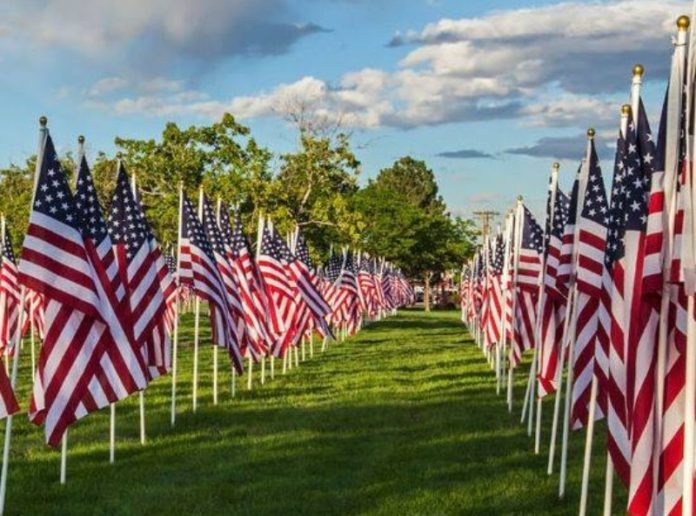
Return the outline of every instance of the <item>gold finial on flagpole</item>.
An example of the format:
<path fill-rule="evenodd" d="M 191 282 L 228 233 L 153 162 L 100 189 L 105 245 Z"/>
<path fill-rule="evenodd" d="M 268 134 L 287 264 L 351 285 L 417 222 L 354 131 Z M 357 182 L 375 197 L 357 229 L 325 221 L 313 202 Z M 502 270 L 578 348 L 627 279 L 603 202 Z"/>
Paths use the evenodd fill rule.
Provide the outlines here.
<path fill-rule="evenodd" d="M 596 133 L 594 128 L 589 128 L 587 131 L 587 135 L 590 140 L 594 139 Z"/>
<path fill-rule="evenodd" d="M 627 116 L 630 115 L 632 110 L 630 105 L 628 104 L 623 104 L 621 108 L 621 112 L 622 114 Z"/>
<path fill-rule="evenodd" d="M 552 166 L 555 170 L 559 170 L 560 168 L 560 163 L 558 162 L 554 162 L 552 165 Z"/>
<path fill-rule="evenodd" d="M 678 17 L 676 24 L 679 30 L 681 30 L 685 31 L 689 28 L 690 24 L 690 19 L 687 15 L 682 15 Z"/>
<path fill-rule="evenodd" d="M 40 126 L 44 128 L 48 125 L 47 124 L 48 120 L 46 116 L 41 116 L 39 119 Z"/>
<path fill-rule="evenodd" d="M 644 73 L 644 68 L 642 64 L 635 64 L 632 69 L 634 77 L 635 76 L 642 76 Z"/>
<path fill-rule="evenodd" d="M 85 142 L 85 137 L 83 135 L 79 135 L 78 138 L 78 144 L 83 145 Z"/>

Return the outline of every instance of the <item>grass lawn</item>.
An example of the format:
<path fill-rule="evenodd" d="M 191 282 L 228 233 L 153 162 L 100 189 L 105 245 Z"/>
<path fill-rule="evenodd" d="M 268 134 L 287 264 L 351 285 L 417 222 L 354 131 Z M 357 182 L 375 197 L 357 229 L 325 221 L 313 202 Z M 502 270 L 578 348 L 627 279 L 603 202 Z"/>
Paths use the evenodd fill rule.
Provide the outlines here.
<path fill-rule="evenodd" d="M 87 417 L 69 430 L 68 485 L 59 486 L 59 452 L 43 446 L 42 429 L 31 426 L 23 413 L 15 418 L 6 509 L 9 514 L 359 514 L 577 514 L 584 432 L 572 433 L 566 500 L 557 500 L 557 477 L 545 475 L 552 401 L 545 402 L 542 455 L 533 455 L 533 442 L 519 423 L 519 410 L 524 388 L 525 368 L 517 375 L 515 412 L 508 414 L 503 397 L 495 395 L 494 376 L 454 312 L 404 311 L 395 317 L 373 324 L 345 343 L 333 344 L 323 355 L 316 344 L 314 357 L 282 376 L 276 363 L 276 378 L 260 387 L 256 367 L 254 390 L 246 392 L 246 378 L 237 382 L 237 397 L 231 398 L 228 360 L 224 357 L 219 406 L 212 403 L 212 353 L 209 345 L 202 349 L 198 413 L 191 412 L 191 318 L 185 317 L 180 357 L 179 412 L 175 429 L 169 428 L 170 376 L 156 381 L 146 393 L 148 443 L 140 446 L 137 396 L 118 404 L 116 464 L 108 465 L 108 410 Z M 589 514 L 601 513 L 604 469 L 604 424 L 600 424 L 595 442 Z M 28 348 L 25 344 L 20 384 L 23 409 L 27 404 L 29 385 Z M 626 497 L 617 479 L 615 508 L 621 513 Z"/>

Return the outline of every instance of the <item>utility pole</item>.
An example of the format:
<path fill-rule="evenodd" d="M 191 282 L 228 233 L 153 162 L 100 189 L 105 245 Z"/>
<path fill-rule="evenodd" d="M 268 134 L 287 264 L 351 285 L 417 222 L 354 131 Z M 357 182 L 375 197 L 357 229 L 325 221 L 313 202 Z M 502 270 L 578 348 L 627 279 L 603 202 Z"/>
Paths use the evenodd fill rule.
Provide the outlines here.
<path fill-rule="evenodd" d="M 495 216 L 499 216 L 499 212 L 490 210 L 479 211 L 473 212 L 473 215 L 479 218 L 481 225 L 482 239 L 483 239 L 490 234 L 490 228 L 491 222 Z"/>

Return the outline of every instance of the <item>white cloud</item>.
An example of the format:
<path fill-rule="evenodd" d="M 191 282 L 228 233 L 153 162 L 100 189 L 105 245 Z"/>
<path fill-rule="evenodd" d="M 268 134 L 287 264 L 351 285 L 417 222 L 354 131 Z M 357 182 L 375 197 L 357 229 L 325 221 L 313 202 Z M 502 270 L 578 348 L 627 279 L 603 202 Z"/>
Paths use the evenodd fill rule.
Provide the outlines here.
<path fill-rule="evenodd" d="M 28 0 L 8 5 L 3 12 L 4 29 L 0 27 L 0 35 L 10 35 L 10 40 L 25 38 L 27 43 L 44 47 L 67 48 L 79 54 L 102 60 L 127 56 L 138 61 L 145 70 L 164 63 L 185 59 L 210 61 L 236 54 L 272 55 L 284 53 L 297 40 L 307 35 L 325 30 L 317 25 L 294 19 L 289 0 L 102 0 L 87 2 L 80 0 Z"/>
<path fill-rule="evenodd" d="M 183 114 L 217 118 L 226 110 L 241 118 L 283 116 L 289 106 L 299 104 L 310 106 L 314 114 L 328 120 L 340 120 L 343 125 L 371 128 L 389 126 L 403 128 L 496 118 L 521 118 L 525 124 L 547 127 L 581 127 L 614 125 L 618 119 L 619 100 L 628 94 L 631 67 L 639 58 L 647 68 L 645 80 L 664 79 L 667 71 L 676 16 L 689 8 L 688 2 L 653 0 L 620 0 L 588 3 L 579 1 L 534 8 L 500 11 L 477 18 L 445 19 L 395 37 L 392 45 L 414 45 L 393 71 L 366 68 L 346 73 L 334 85 L 320 78 L 308 76 L 254 94 L 219 100 L 201 96 L 188 102 L 185 96 L 145 91 L 146 95 L 120 103 L 120 113 L 133 110 L 157 116 Z M 178 15 L 163 23 L 176 33 L 188 34 L 188 29 L 177 25 Z M 246 2 L 233 2 L 239 7 Z"/>
<path fill-rule="evenodd" d="M 91 97 L 99 97 L 124 88 L 130 83 L 127 79 L 120 77 L 108 77 L 99 80 L 88 90 L 87 94 Z"/>

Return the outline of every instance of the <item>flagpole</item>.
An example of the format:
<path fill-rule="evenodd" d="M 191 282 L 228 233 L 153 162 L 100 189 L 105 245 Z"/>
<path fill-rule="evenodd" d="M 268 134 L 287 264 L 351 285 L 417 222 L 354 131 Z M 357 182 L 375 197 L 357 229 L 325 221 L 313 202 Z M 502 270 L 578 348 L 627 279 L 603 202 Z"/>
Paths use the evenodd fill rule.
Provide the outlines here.
<path fill-rule="evenodd" d="M 515 220 L 515 231 L 513 237 L 514 242 L 513 249 L 513 262 L 512 295 L 512 323 L 513 335 L 512 339 L 514 340 L 514 324 L 516 307 L 518 270 L 518 266 L 521 241 L 521 237 L 520 233 L 522 229 L 523 215 L 523 196 L 518 196 Z M 513 384 L 514 368 L 512 360 L 508 360 L 509 364 L 508 373 L 507 394 L 508 410 L 511 414 L 513 403 Z M 510 353 L 512 353 L 512 343 L 511 341 Z"/>
<path fill-rule="evenodd" d="M 175 306 L 172 351 L 172 375 L 171 398 L 171 426 L 174 427 L 176 418 L 176 398 L 177 366 L 179 331 L 180 293 L 180 257 L 182 224 L 183 198 L 183 183 L 181 180 L 178 185 L 179 201 L 177 242 L 176 259 L 175 296 Z"/>
<path fill-rule="evenodd" d="M 696 459 L 693 452 L 696 448 L 695 422 L 696 416 L 696 322 L 694 318 L 695 295 L 693 280 L 694 270 L 685 272 L 685 289 L 688 296 L 687 305 L 687 325 L 685 359 L 684 412 L 684 441 L 682 510 L 682 514 L 693 514 L 694 510 L 693 495 L 694 471 Z M 690 133 L 689 129 L 694 121 L 688 118 L 686 123 L 687 153 L 686 159 L 689 165 L 687 176 L 687 194 L 691 197 L 689 201 L 691 213 L 685 213 L 684 219 L 685 233 L 691 232 L 691 239 L 683 244 L 687 249 L 681 263 L 687 262 L 686 268 L 690 269 L 694 268 L 694 238 L 693 233 L 696 222 L 693 218 L 696 214 L 693 204 L 694 198 L 693 161 L 694 157 L 693 142 L 688 140 Z M 689 58 L 688 62 L 686 95 L 687 103 L 687 117 L 693 117 L 692 113 L 694 102 L 693 98 L 694 48 L 695 27 L 691 26 Z M 686 31 L 688 18 L 684 17 L 679 20 Z M 696 17 L 696 3 L 693 3 L 692 17 Z"/>
<path fill-rule="evenodd" d="M 4 513 L 9 462 L 9 456 L 13 416 L 9 414 L 6 419 L 5 436 L 4 440 L 2 465 L 0 475 L 0 516 Z M 40 125 L 37 158 L 34 175 L 34 182 L 30 207 L 33 207 L 39 175 L 41 170 L 44 151 L 45 146 L 48 135 L 47 120 L 46 116 L 41 116 L 39 120 Z M 12 390 L 14 391 L 16 384 L 20 352 L 18 342 L 14 354 L 10 383 Z M 25 290 L 23 286 L 20 288 L 20 309 L 18 317 L 18 326 L 19 338 L 21 338 L 21 331 L 23 310 L 21 308 L 24 304 L 25 294 Z"/>
<path fill-rule="evenodd" d="M 505 237 L 505 247 L 503 277 L 503 285 L 505 294 L 510 291 L 509 287 L 510 283 L 510 254 L 512 250 L 512 241 L 513 231 L 512 227 L 514 223 L 513 211 L 509 209 L 506 219 L 504 239 Z M 502 388 L 503 376 L 503 371 L 505 358 L 507 326 L 507 314 L 504 308 L 503 312 L 501 336 L 498 345 L 498 364 L 496 392 L 499 395 Z M 470 279 L 470 286 L 473 281 L 473 263 L 469 273 Z M 503 303 L 503 307 L 507 307 L 507 295 L 504 295 Z M 471 326 L 471 322 L 469 319 L 468 323 L 469 329 Z"/>
<path fill-rule="evenodd" d="M 195 302 L 194 325 L 194 346 L 193 369 L 193 380 L 192 407 L 194 414 L 197 410 L 198 373 L 199 359 L 199 345 L 200 323 L 200 297 L 196 296 Z M 199 221 L 201 221 L 203 217 L 203 191 L 201 186 L 199 190 L 198 217 Z"/>
<path fill-rule="evenodd" d="M 556 198 L 558 186 L 558 180 L 560 168 L 560 163 L 556 162 L 552 165 L 551 176 L 551 189 L 550 210 L 548 215 L 549 219 L 548 227 L 550 232 L 553 226 L 556 203 Z M 539 302 L 537 310 L 537 341 L 539 347 L 543 345 L 541 332 L 542 328 L 542 310 L 546 295 L 544 284 L 547 272 L 547 257 L 545 257 L 543 267 L 539 296 Z M 541 431 L 542 397 L 537 397 L 537 406 L 535 436 L 535 445 L 534 452 L 538 455 L 540 451 Z M 536 375 L 540 374 L 539 359 L 540 354 L 537 359 Z"/>
<path fill-rule="evenodd" d="M 213 404 L 216 405 L 218 404 L 218 346 L 214 345 L 213 348 Z M 217 201 L 216 212 L 216 223 L 219 229 L 220 228 L 221 214 L 221 205 L 222 201 L 220 196 L 218 195 Z"/>
<path fill-rule="evenodd" d="M 33 305 L 32 305 L 29 312 L 30 322 L 30 345 L 31 359 L 32 383 L 34 382 L 35 360 L 35 330 L 34 326 L 35 322 L 34 316 L 35 310 Z"/>
<path fill-rule="evenodd" d="M 559 488 L 559 498 L 563 498 L 565 494 L 565 488 L 567 468 L 567 458 L 570 424 L 570 419 L 572 400 L 572 393 L 574 378 L 574 352 L 576 336 L 576 318 L 573 312 L 573 318 L 569 326 L 569 354 L 567 379 L 567 386 L 565 395 L 563 437 L 562 443 Z M 578 186 L 578 196 L 574 232 L 572 266 L 570 279 L 575 300 L 572 306 L 576 307 L 578 294 L 576 281 L 575 281 L 579 234 L 579 226 L 585 195 L 589 171 L 591 146 L 595 135 L 594 129 L 590 128 L 587 133 L 588 140 L 586 157 L 582 166 Z"/>
<path fill-rule="evenodd" d="M 67 456 L 67 441 L 68 429 L 66 428 L 62 438 L 60 468 L 60 484 L 66 484 Z M 33 307 L 30 307 L 30 321 L 31 343 L 32 371 L 32 379 L 34 376 L 35 359 L 34 344 L 33 311 Z M 84 155 L 84 147 L 85 137 L 81 134 L 78 138 L 78 163 L 80 163 Z M 3 215 L 2 224 L 2 240 L 4 243 L 5 233 L 5 220 Z"/>
<path fill-rule="evenodd" d="M 606 457 L 605 486 L 604 494 L 603 515 L 606 516 L 611 516 L 612 511 L 613 491 L 613 483 L 614 467 L 611 455 L 607 450 Z M 621 135 L 625 138 L 628 127 L 628 119 L 631 109 L 630 104 L 624 104 L 621 109 L 620 128 Z M 658 385 L 661 384 L 658 373 Z M 664 305 L 664 299 L 665 295 L 663 292 L 663 298 L 662 302 Z"/>
<path fill-rule="evenodd" d="M 139 391 L 139 400 L 140 422 L 140 438 L 141 446 L 145 444 L 146 437 L 145 424 L 145 408 L 144 389 Z M 131 188 L 134 198 L 138 199 L 137 198 L 136 176 L 134 172 L 131 176 Z"/>
<path fill-rule="evenodd" d="M 557 389 L 554 401 L 554 413 L 552 423 L 551 439 L 549 449 L 549 458 L 547 470 L 548 475 L 552 475 L 558 427 L 560 416 L 560 406 L 563 390 L 563 371 L 566 366 L 565 358 L 568 353 L 568 363 L 572 364 L 572 358 L 569 354 L 571 350 L 566 349 L 569 345 L 569 339 L 568 335 L 574 333 L 575 329 L 571 329 L 571 322 L 574 318 L 577 298 L 575 288 L 574 273 L 575 261 L 573 257 L 571 260 L 571 270 L 569 276 L 569 285 L 564 323 L 561 341 L 561 351 L 557 376 Z M 579 192 L 585 188 L 581 186 L 582 168 L 583 164 L 580 171 L 576 176 L 576 181 L 578 181 Z M 577 203 L 575 220 L 577 222 L 583 204 L 579 201 Z M 574 230 L 574 247 L 577 238 Z"/>
<path fill-rule="evenodd" d="M 538 293 L 534 334 L 535 338 L 532 360 L 530 367 L 522 413 L 521 424 L 527 415 L 527 432 L 530 437 L 532 434 L 534 415 L 534 397 L 536 382 L 536 375 L 538 367 L 539 354 L 538 350 L 541 345 L 541 310 L 544 297 L 544 288 L 543 283 L 546 270 L 546 257 L 542 255 L 542 268 L 541 273 L 538 279 Z M 557 163 L 553 164 L 551 173 L 550 188 L 555 188 L 558 172 L 556 166 L 561 166 Z M 555 191 L 551 189 L 551 198 L 550 209 L 554 210 Z M 547 230 L 550 222 L 547 220 L 545 223 L 545 230 Z M 546 218 L 553 217 L 553 210 Z M 529 414 L 526 413 L 529 406 Z M 535 447 L 535 453 L 539 453 L 538 452 Z M 535 437 L 535 445 L 537 441 Z"/>

